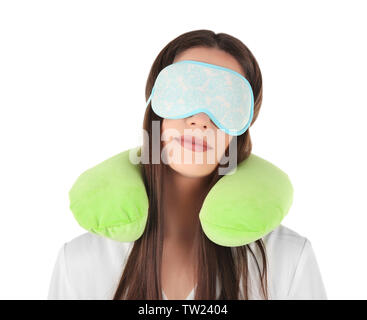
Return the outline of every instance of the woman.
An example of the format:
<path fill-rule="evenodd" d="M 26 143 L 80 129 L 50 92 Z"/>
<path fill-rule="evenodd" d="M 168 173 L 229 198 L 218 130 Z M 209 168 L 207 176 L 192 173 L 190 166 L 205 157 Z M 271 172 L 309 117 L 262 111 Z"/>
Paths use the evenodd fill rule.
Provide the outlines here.
<path fill-rule="evenodd" d="M 206 237 L 200 225 L 198 215 L 204 200 L 209 191 L 221 177 L 218 172 L 219 159 L 227 154 L 233 137 L 219 129 L 204 111 L 182 119 L 168 119 L 159 117 L 148 103 L 143 126 L 150 138 L 144 141 L 145 147 L 152 139 L 152 121 L 160 121 L 161 136 L 172 128 L 182 136 L 185 130 L 192 129 L 200 133 L 211 129 L 216 133 L 210 141 L 202 140 L 220 156 L 213 162 L 208 161 L 207 150 L 203 151 L 204 161 L 198 162 L 192 146 L 183 140 L 173 145 L 173 149 L 184 148 L 189 151 L 190 162 L 180 161 L 154 164 L 150 163 L 143 164 L 143 177 L 149 199 L 149 210 L 147 223 L 143 235 L 134 242 L 118 242 L 88 232 L 63 245 L 59 252 L 49 290 L 49 299 L 246 299 L 326 299 L 326 294 L 314 253 L 309 240 L 286 227 L 280 225 L 262 238 L 243 246 L 227 247 L 215 244 Z M 187 60 L 199 61 L 231 69 L 246 78 L 252 87 L 254 100 L 252 123 L 257 119 L 262 100 L 262 77 L 258 64 L 251 52 L 240 40 L 223 33 L 216 34 L 209 30 L 198 30 L 183 34 L 166 45 L 154 61 L 146 84 L 146 98 L 150 97 L 156 78 L 162 69 L 176 62 Z M 252 146 L 249 129 L 236 138 L 237 164 L 245 160 L 251 155 Z M 161 139 L 161 147 L 172 146 L 174 138 Z"/>

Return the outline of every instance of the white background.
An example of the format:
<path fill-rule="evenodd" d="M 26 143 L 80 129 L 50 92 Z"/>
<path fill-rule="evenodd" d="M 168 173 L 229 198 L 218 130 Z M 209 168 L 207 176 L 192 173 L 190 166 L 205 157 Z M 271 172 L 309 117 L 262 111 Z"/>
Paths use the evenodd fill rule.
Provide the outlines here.
<path fill-rule="evenodd" d="M 250 130 L 254 153 L 274 163 L 289 175 L 295 189 L 293 206 L 282 223 L 310 240 L 317 258 L 329 299 L 366 299 L 367 271 L 366 243 L 367 223 L 366 192 L 367 82 L 366 10 L 364 1 L 150 1 L 0 1 L 0 108 L 1 163 L 0 168 L 1 228 L 0 299 L 45 299 L 58 250 L 62 244 L 85 232 L 77 223 L 68 207 L 68 191 L 80 173 L 107 158 L 140 143 L 145 103 L 145 83 L 151 66 L 158 53 L 167 43 L 182 33 L 198 29 L 229 33 L 244 42 L 255 55 L 263 74 L 264 96 L 260 115 Z"/>

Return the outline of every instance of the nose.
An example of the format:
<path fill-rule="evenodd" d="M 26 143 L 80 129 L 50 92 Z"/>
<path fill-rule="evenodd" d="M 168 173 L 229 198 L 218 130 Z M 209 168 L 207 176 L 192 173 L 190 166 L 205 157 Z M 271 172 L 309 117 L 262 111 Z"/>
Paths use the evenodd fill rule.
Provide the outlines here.
<path fill-rule="evenodd" d="M 202 112 L 191 116 L 186 119 L 187 124 L 194 129 L 196 127 L 205 129 L 205 130 L 210 126 L 211 120 L 208 115 Z"/>

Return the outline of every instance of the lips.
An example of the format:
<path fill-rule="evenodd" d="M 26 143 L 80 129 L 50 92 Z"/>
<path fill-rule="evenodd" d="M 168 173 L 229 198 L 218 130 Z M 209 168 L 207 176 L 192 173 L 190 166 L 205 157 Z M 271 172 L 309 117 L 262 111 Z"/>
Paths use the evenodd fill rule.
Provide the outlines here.
<path fill-rule="evenodd" d="M 181 137 L 175 138 L 177 141 L 181 143 L 182 147 L 192 150 L 192 151 L 203 152 L 207 151 L 208 149 L 212 149 L 212 147 L 207 144 L 206 141 L 201 138 L 189 135 L 182 135 Z"/>

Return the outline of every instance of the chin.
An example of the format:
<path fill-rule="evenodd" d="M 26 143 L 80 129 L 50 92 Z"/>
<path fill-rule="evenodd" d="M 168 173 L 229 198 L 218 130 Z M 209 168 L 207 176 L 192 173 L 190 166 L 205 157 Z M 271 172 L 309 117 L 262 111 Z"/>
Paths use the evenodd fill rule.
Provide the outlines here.
<path fill-rule="evenodd" d="M 204 164 L 197 165 L 193 164 L 177 164 L 171 163 L 170 166 L 173 170 L 182 175 L 188 177 L 197 178 L 204 177 L 209 175 L 214 171 L 217 166 L 218 165 L 210 164 L 212 165 Z"/>

